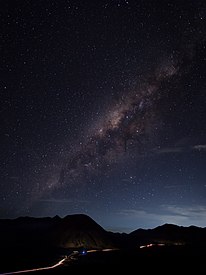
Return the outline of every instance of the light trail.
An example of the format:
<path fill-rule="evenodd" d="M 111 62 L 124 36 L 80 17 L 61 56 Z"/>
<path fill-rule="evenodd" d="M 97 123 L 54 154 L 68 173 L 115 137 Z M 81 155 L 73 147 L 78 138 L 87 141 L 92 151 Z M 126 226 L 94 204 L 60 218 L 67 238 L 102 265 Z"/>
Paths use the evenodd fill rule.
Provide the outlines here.
<path fill-rule="evenodd" d="M 51 266 L 39 268 L 30 269 L 26 270 L 18 271 L 3 273 L 0 274 L 1 275 L 6 275 L 15 274 L 26 273 L 39 271 L 53 269 L 57 267 L 62 265 L 68 257 L 67 256 L 55 264 Z"/>
<path fill-rule="evenodd" d="M 51 266 L 38 268 L 31 269 L 18 271 L 4 273 L 0 273 L 0 275 L 6 275 L 17 274 L 33 272 L 46 270 L 53 269 L 57 267 L 62 265 L 67 259 L 67 261 L 72 260 L 74 260 L 73 256 L 77 255 L 80 253 L 77 251 L 73 251 L 73 253 L 68 256 L 66 256 L 61 260 L 55 264 Z M 99 251 L 109 252 L 110 251 L 117 250 L 119 249 L 114 249 L 110 248 L 112 249 L 107 248 L 109 249 L 97 250 L 88 250 L 87 252 L 93 253 Z"/>

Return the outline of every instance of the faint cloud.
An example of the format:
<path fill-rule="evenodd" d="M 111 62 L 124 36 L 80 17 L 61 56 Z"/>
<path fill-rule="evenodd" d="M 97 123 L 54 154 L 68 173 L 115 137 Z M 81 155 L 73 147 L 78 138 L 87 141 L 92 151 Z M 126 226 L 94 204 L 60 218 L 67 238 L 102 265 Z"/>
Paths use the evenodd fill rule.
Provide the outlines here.
<path fill-rule="evenodd" d="M 135 218 L 140 217 L 146 214 L 147 215 L 149 214 L 144 210 L 127 209 L 125 209 L 125 210 L 121 210 L 118 214 L 124 216 L 131 217 Z"/>
<path fill-rule="evenodd" d="M 161 216 L 162 221 L 168 220 L 170 222 L 180 225 L 187 226 L 191 225 L 202 226 L 206 226 L 206 206 L 204 205 L 183 206 L 170 205 L 166 205 L 168 206 L 164 206 L 166 211 L 169 212 L 166 214 Z"/>
<path fill-rule="evenodd" d="M 183 206 L 169 205 L 161 205 L 155 212 L 151 210 L 133 209 L 125 209 L 117 213 L 127 220 L 133 220 L 141 221 L 142 224 L 146 223 L 157 226 L 162 224 L 169 223 L 178 225 L 183 226 L 188 226 L 193 225 L 202 227 L 206 226 L 206 206 L 204 205 Z"/>
<path fill-rule="evenodd" d="M 198 144 L 200 145 L 195 145 L 191 148 L 198 151 L 206 151 L 206 144 Z"/>
<path fill-rule="evenodd" d="M 191 217 L 195 215 L 196 218 L 205 217 L 206 217 L 206 206 L 204 205 L 186 206 L 181 206 L 183 207 L 172 205 L 170 205 L 166 206 L 169 212 L 174 213 L 179 215 L 183 215 L 189 217 Z"/>
<path fill-rule="evenodd" d="M 50 198 L 46 198 L 44 199 L 39 199 L 40 202 L 51 203 L 64 203 L 62 204 L 66 203 L 64 204 L 70 203 L 68 204 L 79 203 L 88 203 L 90 202 L 86 200 L 66 199 L 60 199 Z"/>
<path fill-rule="evenodd" d="M 178 184 L 180 183 L 176 184 L 166 185 L 162 188 L 169 189 L 174 189 L 175 187 L 175 189 L 184 187 L 188 187 L 188 185 L 186 184 Z"/>
<path fill-rule="evenodd" d="M 160 148 L 162 147 L 156 148 L 152 151 L 157 154 L 171 154 L 175 153 L 188 152 L 192 150 L 199 151 L 206 151 L 206 144 L 196 144 L 198 145 L 186 146 L 188 145 L 182 146 L 178 146 L 164 147 Z"/>

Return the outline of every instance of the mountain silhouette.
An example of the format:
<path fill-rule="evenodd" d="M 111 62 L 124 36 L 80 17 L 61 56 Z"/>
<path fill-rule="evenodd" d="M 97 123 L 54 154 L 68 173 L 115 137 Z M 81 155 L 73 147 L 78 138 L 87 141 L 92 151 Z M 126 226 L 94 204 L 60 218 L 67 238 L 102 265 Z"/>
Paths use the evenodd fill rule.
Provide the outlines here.
<path fill-rule="evenodd" d="M 129 234 L 129 238 L 133 241 L 141 245 L 147 243 L 159 243 L 181 245 L 194 245 L 192 244 L 199 245 L 206 245 L 206 228 L 191 226 L 186 227 L 173 224 L 164 224 L 162 225 L 152 229 L 138 229 L 134 231 Z"/>
<path fill-rule="evenodd" d="M 112 247 L 111 240 L 107 231 L 105 230 L 90 217 L 84 214 L 75 214 L 73 215 L 69 215 L 63 218 L 56 216 L 52 218 L 48 217 L 42 218 L 25 217 L 21 217 L 12 220 L 8 219 L 0 220 L 1 233 L 0 237 L 0 241 L 3 246 L 25 246 L 29 245 L 36 246 L 49 246 L 65 248 L 76 248 L 80 247 L 100 249 L 101 248 Z"/>
<path fill-rule="evenodd" d="M 152 229 L 142 229 L 140 228 L 130 233 L 115 233 L 107 231 L 96 222 L 89 216 L 84 214 L 74 214 L 72 215 L 68 215 L 63 218 L 56 216 L 52 218 L 50 217 L 37 218 L 31 217 L 20 217 L 16 219 L 0 219 L 0 227 L 1 229 L 0 240 L 2 247 L 13 247 L 42 246 L 47 246 L 72 249 L 83 247 L 90 249 L 119 248 L 126 247 L 135 247 L 149 243 L 180 244 L 193 244 L 206 245 L 206 228 L 204 228 L 193 226 L 184 227 L 173 224 L 164 224 Z"/>
<path fill-rule="evenodd" d="M 187 266 L 189 271 L 191 267 L 204 266 L 205 261 L 206 241 L 206 228 L 198 227 L 192 225 L 187 227 L 171 224 L 164 224 L 151 229 L 144 229 L 140 228 L 135 230 L 130 233 L 116 233 L 106 230 L 102 227 L 90 217 L 84 214 L 76 214 L 72 215 L 68 215 L 62 218 L 58 216 L 38 218 L 30 217 L 21 217 L 14 219 L 0 219 L 0 240 L 1 246 L 0 255 L 1 261 L 0 272 L 4 272 L 29 269 L 34 267 L 51 265 L 51 261 L 56 262 L 65 255 L 70 255 L 73 251 L 85 249 L 99 252 L 95 253 L 88 253 L 88 257 L 79 257 L 77 261 L 72 263 L 75 272 L 77 265 L 89 271 L 96 266 L 97 270 L 101 265 L 101 268 L 108 266 L 124 266 L 136 267 L 137 261 L 142 268 L 148 268 L 153 272 L 153 266 L 157 265 L 161 266 L 163 262 L 171 266 L 171 258 L 174 272 L 179 264 L 183 269 Z M 149 268 L 144 265 L 145 260 L 150 262 Z M 105 249 L 112 252 L 105 253 Z M 9 258 L 11 265 L 7 265 Z M 65 267 L 65 274 L 67 274 L 67 268 Z"/>

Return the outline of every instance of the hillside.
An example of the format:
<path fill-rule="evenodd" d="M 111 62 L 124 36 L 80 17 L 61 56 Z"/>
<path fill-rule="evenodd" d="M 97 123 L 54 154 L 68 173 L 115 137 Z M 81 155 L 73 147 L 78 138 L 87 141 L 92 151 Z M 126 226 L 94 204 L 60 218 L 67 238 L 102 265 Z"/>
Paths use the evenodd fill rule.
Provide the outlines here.
<path fill-rule="evenodd" d="M 206 228 L 202 228 L 194 226 L 185 227 L 172 224 L 165 224 L 152 229 L 138 229 L 128 234 L 124 233 L 115 233 L 107 231 L 103 228 L 90 217 L 84 214 L 76 214 L 74 215 L 69 215 L 62 218 L 58 216 L 41 218 L 25 217 L 20 217 L 16 219 L 5 219 L 0 220 L 0 229 L 1 227 L 0 241 L 2 247 L 20 248 L 31 247 L 50 247 L 66 249 L 70 249 L 84 247 L 88 249 L 121 248 L 127 247 L 131 248 L 150 243 L 179 244 L 185 244 L 206 245 Z"/>
<path fill-rule="evenodd" d="M 129 239 L 140 245 L 147 243 L 162 243 L 170 245 L 170 244 L 179 245 L 199 245 L 203 246 L 204 244 L 206 247 L 206 228 L 204 228 L 193 226 L 183 227 L 185 226 L 180 226 L 172 224 L 165 224 L 152 229 L 138 229 L 134 231 L 129 234 Z"/>
<path fill-rule="evenodd" d="M 76 248 L 80 247 L 100 249 L 102 248 L 111 247 L 112 245 L 108 232 L 103 229 L 103 228 L 87 215 L 79 214 L 74 215 L 69 215 L 63 218 L 56 216 L 53 218 L 48 217 L 44 218 L 22 217 L 16 219 L 10 220 L 0 220 L 1 233 L 0 237 L 0 241 L 3 247 L 12 247 L 43 246 L 47 246 L 63 248 Z"/>

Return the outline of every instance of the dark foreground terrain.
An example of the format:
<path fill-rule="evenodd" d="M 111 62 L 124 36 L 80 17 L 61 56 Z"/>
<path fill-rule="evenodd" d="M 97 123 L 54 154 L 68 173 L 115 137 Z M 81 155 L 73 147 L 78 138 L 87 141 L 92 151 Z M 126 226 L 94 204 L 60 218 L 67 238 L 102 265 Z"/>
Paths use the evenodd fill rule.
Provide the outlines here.
<path fill-rule="evenodd" d="M 116 273 L 123 271 L 130 271 L 135 274 L 141 274 L 139 273 L 148 274 L 148 272 L 159 274 L 167 274 L 171 272 L 174 274 L 178 274 L 192 271 L 195 274 L 205 274 L 206 270 L 206 260 L 205 262 L 206 249 L 204 248 L 176 246 L 166 246 L 164 247 L 153 247 L 140 249 L 126 250 L 120 250 L 108 252 L 103 252 L 89 253 L 85 256 L 80 256 L 77 261 L 75 261 L 68 266 L 61 267 L 54 271 L 49 272 L 55 274 L 69 274 L 70 271 L 77 272 L 78 274 L 82 274 L 82 272 L 89 272 L 93 274 L 97 273 L 101 271 L 106 272 L 112 271 Z"/>
<path fill-rule="evenodd" d="M 128 234 L 124 233 L 115 233 L 107 231 L 88 216 L 81 214 L 67 216 L 63 218 L 56 216 L 53 218 L 42 218 L 22 217 L 12 220 L 0 220 L 0 226 L 1 230 L 0 239 L 0 275 L 5 273 L 18 271 L 51 266 L 65 258 L 64 264 L 53 269 L 33 272 L 33 273 L 56 274 L 71 274 L 73 271 L 75 274 L 90 273 L 94 274 L 113 271 L 116 273 L 123 270 L 138 274 L 151 272 L 161 274 L 178 274 L 183 273 L 206 274 L 206 228 L 202 228 L 193 226 L 185 227 L 172 224 L 165 224 L 152 229 L 138 229 Z M 82 255 L 82 249 L 88 253 Z M 71 252 L 76 251 L 74 256 Z"/>
<path fill-rule="evenodd" d="M 121 271 L 130 271 L 135 274 L 141 274 L 139 273 L 147 274 L 150 272 L 160 274 L 184 274 L 191 271 L 195 274 L 205 274 L 206 270 L 206 263 L 205 259 L 206 251 L 206 247 L 185 246 L 179 245 L 173 246 L 166 246 L 158 247 L 158 246 L 133 249 L 124 249 L 109 251 L 105 251 L 89 252 L 85 255 L 79 254 L 71 261 L 66 262 L 61 266 L 51 270 L 32 272 L 34 274 L 73 274 L 80 274 L 85 273 L 96 274 L 104 272 L 113 272 L 117 273 Z M 58 260 L 58 256 L 53 253 L 53 258 L 49 262 L 49 257 L 40 252 L 39 256 L 35 258 L 31 261 L 25 262 L 25 268 L 33 265 L 33 267 L 39 267 L 53 264 Z M 20 270 L 24 267 L 21 263 L 18 269 L 18 264 L 14 257 L 12 258 L 7 266 L 7 272 Z M 25 261 L 29 259 L 29 257 L 25 257 Z M 42 255 L 44 260 L 39 259 Z"/>

